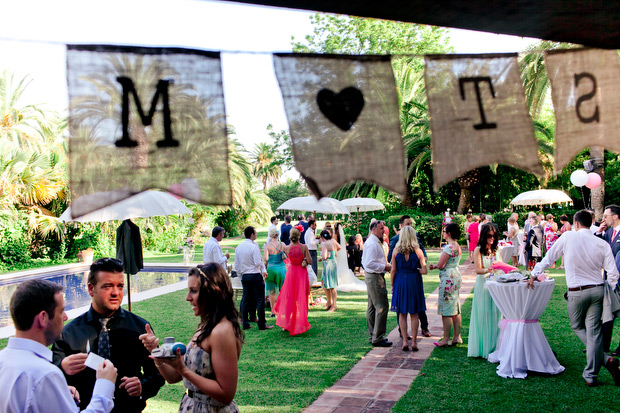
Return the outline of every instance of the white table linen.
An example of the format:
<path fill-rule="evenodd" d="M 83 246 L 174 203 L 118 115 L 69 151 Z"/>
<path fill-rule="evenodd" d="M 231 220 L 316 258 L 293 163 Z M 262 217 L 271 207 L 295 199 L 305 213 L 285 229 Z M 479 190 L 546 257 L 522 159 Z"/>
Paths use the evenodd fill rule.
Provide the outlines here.
<path fill-rule="evenodd" d="M 528 370 L 544 373 L 555 374 L 562 372 L 565 368 L 559 364 L 549 345 L 538 321 L 545 309 L 553 291 L 555 282 L 552 278 L 541 282 L 536 282 L 534 290 L 528 289 L 525 282 L 501 283 L 489 280 L 486 284 L 495 303 L 505 318 L 500 323 L 500 334 L 496 351 L 490 354 L 488 360 L 494 363 L 500 363 L 497 369 L 497 375 L 506 378 L 526 378 Z"/>

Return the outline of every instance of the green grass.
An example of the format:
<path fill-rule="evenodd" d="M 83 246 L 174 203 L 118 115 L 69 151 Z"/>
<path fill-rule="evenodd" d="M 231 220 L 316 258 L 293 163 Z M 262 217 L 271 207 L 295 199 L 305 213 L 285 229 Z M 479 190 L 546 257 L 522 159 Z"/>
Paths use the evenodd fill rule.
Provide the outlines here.
<path fill-rule="evenodd" d="M 277 327 L 267 331 L 258 331 L 255 325 L 250 330 L 246 330 L 245 341 L 239 363 L 239 384 L 235 400 L 242 412 L 277 412 L 300 411 L 314 401 L 319 395 L 343 376 L 372 348 L 368 341 L 365 315 L 367 303 L 366 292 L 338 294 L 338 311 L 330 314 L 319 308 L 312 308 L 309 313 L 310 331 L 293 337 Z M 184 298 L 185 291 L 181 291 L 134 304 L 135 312 L 151 321 L 158 336 L 173 336 L 182 341 L 189 341 L 198 320 L 189 316 L 189 307 L 176 304 Z M 177 407 L 185 388 L 181 384 L 166 385 L 154 399 L 150 399 L 146 412 L 168 412 Z M 428 294 L 438 287 L 437 274 L 424 277 L 424 288 Z M 389 332 L 396 327 L 396 316 L 390 312 L 387 327 Z M 166 314 L 162 314 L 161 308 L 167 308 Z M 268 323 L 274 324 L 275 319 L 268 319 Z"/>
<path fill-rule="evenodd" d="M 466 301 L 462 309 L 463 321 L 462 333 L 464 345 L 434 350 L 423 366 L 421 373 L 412 384 L 410 389 L 394 407 L 393 412 L 428 411 L 480 411 L 500 410 L 504 412 L 514 412 L 527 410 L 542 411 L 616 411 L 618 391 L 609 373 L 602 367 L 598 380 L 602 385 L 591 390 L 583 384 L 582 373 L 586 363 L 586 358 L 582 351 L 585 347 L 570 328 L 566 304 L 562 296 L 567 289 L 563 271 L 551 270 L 551 274 L 556 281 L 555 289 L 548 305 L 540 320 L 542 328 L 552 349 L 557 353 L 558 360 L 566 369 L 563 373 L 553 376 L 529 375 L 525 380 L 500 378 L 496 373 L 497 364 L 492 364 L 483 358 L 467 358 L 467 343 L 469 320 L 471 309 L 471 297 Z M 613 347 L 618 341 L 617 333 L 612 342 Z"/>
<path fill-rule="evenodd" d="M 367 303 L 367 293 L 351 292 L 338 294 L 338 311 L 330 314 L 319 308 L 312 308 L 309 313 L 311 328 L 307 333 L 292 337 L 278 327 L 267 331 L 258 331 L 255 325 L 245 332 L 245 342 L 239 362 L 239 383 L 235 400 L 243 412 L 278 412 L 301 411 L 315 400 L 319 395 L 343 376 L 372 348 L 368 341 L 365 314 Z M 132 304 L 135 313 L 150 321 L 158 337 L 173 336 L 184 343 L 190 340 L 199 319 L 191 315 L 190 305 L 184 302 L 186 291 L 179 291 Z M 146 412 L 165 412 L 176 411 L 184 391 L 183 384 L 164 385 L 156 397 L 149 400 Z M 424 287 L 427 294 L 438 287 L 438 278 L 436 273 L 424 277 Z M 396 318 L 393 312 L 389 314 L 387 327 L 389 332 L 396 327 Z M 436 261 L 439 253 L 430 253 L 431 260 Z M 0 348 L 6 347 L 6 339 L 0 341 Z M 268 319 L 268 323 L 275 324 L 275 319 Z M 240 241 L 224 240 L 232 244 Z"/>

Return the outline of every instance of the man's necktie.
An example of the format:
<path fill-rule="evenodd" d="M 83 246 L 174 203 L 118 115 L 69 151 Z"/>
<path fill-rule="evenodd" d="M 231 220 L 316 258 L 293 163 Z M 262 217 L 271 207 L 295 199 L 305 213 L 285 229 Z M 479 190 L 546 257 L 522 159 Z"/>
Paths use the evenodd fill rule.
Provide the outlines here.
<path fill-rule="evenodd" d="M 617 232 L 615 228 L 614 229 L 612 232 L 612 234 L 611 241 L 613 241 L 615 239 Z"/>
<path fill-rule="evenodd" d="M 110 318 L 102 318 L 100 320 L 102 327 L 99 336 L 98 347 L 99 355 L 105 359 L 110 359 L 110 348 L 109 335 L 109 331 L 107 327 L 107 323 L 109 322 Z"/>

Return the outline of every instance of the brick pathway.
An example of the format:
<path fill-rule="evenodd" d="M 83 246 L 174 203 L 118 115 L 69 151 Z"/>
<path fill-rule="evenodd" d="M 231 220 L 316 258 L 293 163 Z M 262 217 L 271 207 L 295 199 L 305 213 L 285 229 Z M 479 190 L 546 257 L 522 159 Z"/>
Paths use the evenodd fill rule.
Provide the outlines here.
<path fill-rule="evenodd" d="M 437 289 L 426 298 L 429 327 L 432 337 L 428 338 L 418 336 L 418 352 L 402 352 L 402 343 L 397 327 L 389 333 L 387 339 L 395 344 L 389 348 L 374 348 L 370 351 L 342 378 L 326 391 L 308 407 L 303 411 L 307 413 L 343 412 L 350 413 L 375 412 L 389 412 L 394 405 L 409 389 L 413 381 L 419 374 L 423 364 L 435 347 L 433 343 L 441 339 L 443 329 L 441 317 L 437 313 Z M 476 276 L 473 264 L 467 263 L 459 267 L 463 279 L 460 295 L 461 305 L 472 291 Z"/>

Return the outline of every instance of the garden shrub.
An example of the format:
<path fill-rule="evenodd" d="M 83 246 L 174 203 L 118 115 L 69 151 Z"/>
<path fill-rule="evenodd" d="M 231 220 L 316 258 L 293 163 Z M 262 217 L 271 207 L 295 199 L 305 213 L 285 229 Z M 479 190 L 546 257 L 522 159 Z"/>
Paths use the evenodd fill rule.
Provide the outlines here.
<path fill-rule="evenodd" d="M 29 247 L 30 245 L 30 237 L 28 233 L 27 220 L 15 220 L 5 217 L 0 217 L 0 260 L 3 270 L 12 269 L 16 264 L 29 262 L 31 258 Z"/>

